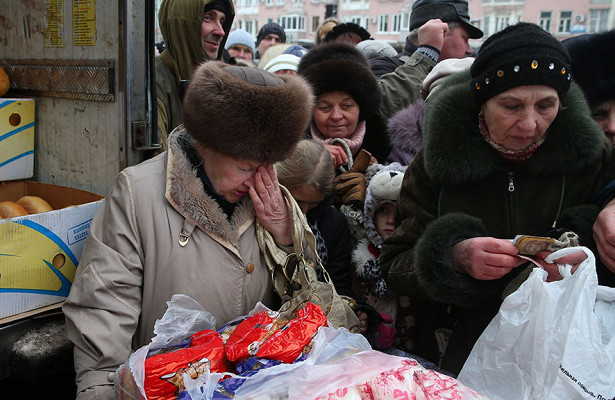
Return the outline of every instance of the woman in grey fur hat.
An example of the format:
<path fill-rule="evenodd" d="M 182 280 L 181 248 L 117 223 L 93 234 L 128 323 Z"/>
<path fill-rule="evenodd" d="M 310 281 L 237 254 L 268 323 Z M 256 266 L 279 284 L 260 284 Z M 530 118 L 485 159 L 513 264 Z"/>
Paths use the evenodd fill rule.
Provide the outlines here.
<path fill-rule="evenodd" d="M 183 123 L 170 134 L 167 151 L 149 160 L 121 171 L 116 184 L 95 216 L 69 296 L 63 307 L 67 336 L 73 343 L 79 398 L 115 399 L 114 373 L 133 351 L 147 344 L 154 335 L 154 323 L 163 315 L 172 296 L 177 293 L 188 295 L 214 316 L 217 328 L 237 317 L 247 315 L 259 301 L 272 308 L 278 307 L 279 300 L 272 289 L 271 275 L 259 246 L 256 233 L 257 220 L 269 231 L 279 246 L 291 245 L 292 214 L 280 189 L 272 164 L 288 157 L 303 134 L 310 119 L 313 97 L 310 88 L 303 79 L 295 76 L 277 76 L 257 68 L 232 66 L 216 60 L 199 65 L 184 97 Z"/>

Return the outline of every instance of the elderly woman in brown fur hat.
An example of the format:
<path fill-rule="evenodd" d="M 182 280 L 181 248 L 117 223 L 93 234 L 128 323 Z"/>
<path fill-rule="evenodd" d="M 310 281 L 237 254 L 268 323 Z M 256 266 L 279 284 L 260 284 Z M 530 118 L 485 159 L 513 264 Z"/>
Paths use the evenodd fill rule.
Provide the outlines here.
<path fill-rule="evenodd" d="M 184 100 L 183 123 L 169 135 L 168 151 L 121 172 L 115 185 L 94 218 L 70 294 L 63 308 L 67 321 L 67 336 L 74 344 L 75 365 L 79 399 L 115 399 L 114 373 L 133 351 L 148 343 L 154 335 L 154 322 L 164 314 L 173 294 L 182 293 L 194 299 L 214 316 L 218 327 L 239 316 L 247 315 L 258 301 L 272 308 L 279 302 L 272 289 L 272 278 L 256 237 L 256 220 L 260 221 L 282 249 L 291 243 L 292 213 L 279 187 L 273 163 L 285 159 L 293 150 L 306 128 L 310 118 L 313 99 L 310 88 L 301 78 L 294 76 L 277 76 L 260 69 L 228 65 L 217 61 L 208 61 L 196 70 Z"/>

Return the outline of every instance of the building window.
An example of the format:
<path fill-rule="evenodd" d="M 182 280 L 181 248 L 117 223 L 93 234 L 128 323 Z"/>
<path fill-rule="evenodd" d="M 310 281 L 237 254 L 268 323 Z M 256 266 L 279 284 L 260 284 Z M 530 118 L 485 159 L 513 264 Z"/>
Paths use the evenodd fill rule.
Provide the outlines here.
<path fill-rule="evenodd" d="M 397 33 L 401 31 L 402 27 L 402 14 L 394 14 L 393 17 L 391 33 Z"/>
<path fill-rule="evenodd" d="M 277 0 L 277 5 L 284 5 L 284 0 Z"/>
<path fill-rule="evenodd" d="M 544 30 L 548 32 L 550 32 L 551 26 L 551 19 L 552 15 L 551 11 L 544 11 L 540 13 L 539 26 Z"/>
<path fill-rule="evenodd" d="M 274 0 L 266 0 L 266 6 L 273 6 L 274 4 Z"/>
<path fill-rule="evenodd" d="M 252 33 L 254 30 L 254 22 L 250 20 L 246 20 L 245 23 L 245 28 L 242 28 L 248 32 Z"/>
<path fill-rule="evenodd" d="M 566 33 L 570 32 L 571 23 L 572 17 L 572 11 L 561 11 L 560 13 L 560 17 L 558 33 Z"/>
<path fill-rule="evenodd" d="M 403 14 L 402 15 L 402 20 L 401 27 L 400 31 L 409 31 L 410 22 L 410 15 L 409 13 L 405 13 Z"/>
<path fill-rule="evenodd" d="M 280 17 L 278 23 L 283 27 L 286 32 L 297 31 L 305 31 L 305 16 L 297 15 L 286 15 Z"/>
<path fill-rule="evenodd" d="M 609 9 L 595 9 L 589 11 L 589 32 L 592 33 L 602 32 L 607 30 L 608 15 Z"/>
<path fill-rule="evenodd" d="M 389 31 L 388 30 L 388 15 L 384 14 L 385 15 L 380 15 L 378 18 L 378 32 L 382 32 L 381 33 Z"/>
<path fill-rule="evenodd" d="M 320 17 L 318 16 L 313 16 L 312 19 L 312 26 L 311 31 L 315 33 L 320 25 Z"/>
<path fill-rule="evenodd" d="M 508 26 L 509 26 L 510 22 L 510 17 L 496 17 L 495 20 L 495 25 L 496 23 L 495 30 L 497 32 L 501 30 L 502 30 Z"/>
<path fill-rule="evenodd" d="M 351 22 L 356 24 L 366 29 L 367 29 L 367 17 L 364 18 L 359 16 L 357 17 L 350 17 L 344 20 L 346 21 L 343 22 Z"/>
<path fill-rule="evenodd" d="M 483 17 L 484 23 L 484 27 L 483 31 L 485 36 L 486 37 L 490 36 L 491 32 L 491 25 L 490 27 L 491 20 L 491 16 L 486 15 Z"/>

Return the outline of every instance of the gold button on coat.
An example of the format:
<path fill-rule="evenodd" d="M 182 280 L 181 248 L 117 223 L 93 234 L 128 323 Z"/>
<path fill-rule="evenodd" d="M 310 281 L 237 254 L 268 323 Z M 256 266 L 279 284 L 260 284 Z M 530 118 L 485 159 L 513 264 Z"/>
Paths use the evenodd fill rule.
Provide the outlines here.
<path fill-rule="evenodd" d="M 246 267 L 246 271 L 249 273 L 252 273 L 254 269 L 254 265 L 251 261 Z"/>

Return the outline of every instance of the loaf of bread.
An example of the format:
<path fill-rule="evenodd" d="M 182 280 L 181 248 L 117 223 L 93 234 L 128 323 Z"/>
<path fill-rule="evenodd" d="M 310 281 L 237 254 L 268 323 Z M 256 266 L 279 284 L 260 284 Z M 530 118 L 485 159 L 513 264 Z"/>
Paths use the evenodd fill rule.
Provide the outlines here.
<path fill-rule="evenodd" d="M 24 196 L 17 200 L 17 204 L 21 205 L 29 214 L 33 214 L 51 211 L 54 209 L 45 200 L 40 197 L 36 196 Z"/>
<path fill-rule="evenodd" d="M 20 216 L 28 215 L 28 212 L 20 205 L 15 202 L 9 201 L 2 201 L 0 204 L 0 219 L 17 217 Z"/>

